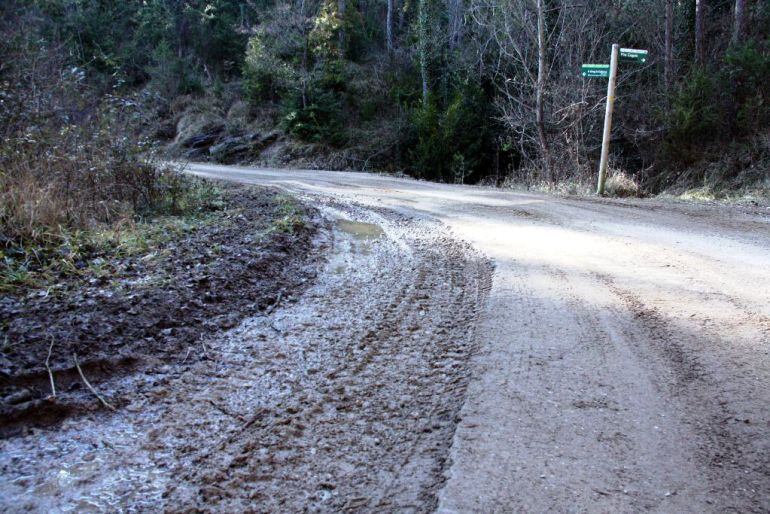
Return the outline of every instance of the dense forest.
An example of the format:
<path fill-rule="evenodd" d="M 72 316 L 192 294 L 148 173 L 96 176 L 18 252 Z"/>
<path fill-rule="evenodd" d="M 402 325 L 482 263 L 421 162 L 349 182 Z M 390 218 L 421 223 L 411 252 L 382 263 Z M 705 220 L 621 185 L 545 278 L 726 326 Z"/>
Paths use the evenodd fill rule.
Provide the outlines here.
<path fill-rule="evenodd" d="M 665 0 L 580 2 L 571 0 L 149 0 L 141 2 L 111 2 L 99 0 L 5 0 L 0 8 L 0 82 L 2 217 L 5 237 L 34 236 L 39 219 L 47 226 L 71 225 L 149 209 L 184 209 L 186 185 L 173 172 L 153 165 L 149 155 L 158 150 L 167 156 L 206 160 L 397 172 L 424 179 L 460 183 L 521 184 L 576 192 L 594 180 L 599 155 L 607 81 L 580 77 L 581 63 L 608 63 L 611 44 L 650 50 L 646 62 L 620 62 L 610 167 L 615 194 L 655 193 L 677 187 L 716 190 L 767 186 L 770 108 L 770 4 L 761 0 Z"/>

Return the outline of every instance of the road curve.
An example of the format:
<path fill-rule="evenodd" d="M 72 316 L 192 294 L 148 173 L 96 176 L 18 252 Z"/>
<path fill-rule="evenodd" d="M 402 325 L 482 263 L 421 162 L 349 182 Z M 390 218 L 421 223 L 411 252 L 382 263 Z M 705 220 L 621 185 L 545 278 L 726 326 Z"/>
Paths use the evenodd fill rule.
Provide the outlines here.
<path fill-rule="evenodd" d="M 439 220 L 494 261 L 495 269 L 490 295 L 481 318 L 473 374 L 454 439 L 438 510 L 442 512 L 586 511 L 591 512 L 683 512 L 770 512 L 770 210 L 693 205 L 652 200 L 619 201 L 567 198 L 474 187 L 444 185 L 359 173 L 261 169 L 190 163 L 187 171 L 201 176 L 275 186 L 312 198 L 322 196 Z"/>

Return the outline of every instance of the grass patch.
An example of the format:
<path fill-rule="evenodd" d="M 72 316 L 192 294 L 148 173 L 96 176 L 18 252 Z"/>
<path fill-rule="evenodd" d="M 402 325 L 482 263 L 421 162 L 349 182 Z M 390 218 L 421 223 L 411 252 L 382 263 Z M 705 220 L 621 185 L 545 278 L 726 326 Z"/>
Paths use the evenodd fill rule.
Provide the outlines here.
<path fill-rule="evenodd" d="M 293 234 L 306 226 L 305 212 L 295 198 L 282 194 L 277 197 L 278 205 L 278 212 L 279 216 L 274 223 L 272 229 L 279 232 L 289 234 Z"/>
<path fill-rule="evenodd" d="M 139 255 L 149 255 L 163 245 L 192 233 L 212 223 L 227 223 L 226 218 L 222 214 L 225 204 L 222 191 L 201 179 L 181 177 L 184 184 L 178 186 L 178 191 L 157 208 L 132 218 L 125 218 L 117 222 L 97 224 L 84 229 L 61 226 L 36 238 L 8 240 L 0 248 L 0 293 L 18 294 L 31 289 L 50 289 L 63 280 L 72 278 L 89 279 L 102 279 L 113 274 L 112 261 Z"/>
<path fill-rule="evenodd" d="M 763 205 L 764 206 L 770 205 L 770 187 L 754 186 L 756 187 L 746 187 L 736 190 L 724 189 L 705 186 L 698 188 L 689 189 L 677 194 L 663 194 L 662 197 L 670 197 L 679 200 L 704 203 L 713 203 L 717 202 L 731 204 Z"/>

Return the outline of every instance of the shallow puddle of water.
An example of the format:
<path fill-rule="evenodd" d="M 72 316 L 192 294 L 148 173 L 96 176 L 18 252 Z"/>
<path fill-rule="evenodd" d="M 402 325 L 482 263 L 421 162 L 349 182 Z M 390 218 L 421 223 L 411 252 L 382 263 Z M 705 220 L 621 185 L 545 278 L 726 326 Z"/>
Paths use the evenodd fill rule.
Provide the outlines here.
<path fill-rule="evenodd" d="M 370 240 L 379 238 L 383 233 L 382 228 L 378 225 L 369 223 L 352 221 L 344 219 L 337 220 L 337 225 L 339 229 L 361 240 Z"/>

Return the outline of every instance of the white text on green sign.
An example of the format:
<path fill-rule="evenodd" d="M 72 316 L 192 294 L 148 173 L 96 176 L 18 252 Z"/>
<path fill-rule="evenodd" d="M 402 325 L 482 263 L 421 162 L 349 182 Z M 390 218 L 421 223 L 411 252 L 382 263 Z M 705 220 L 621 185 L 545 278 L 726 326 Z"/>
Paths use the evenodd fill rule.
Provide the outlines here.
<path fill-rule="evenodd" d="M 648 55 L 648 50 L 633 49 L 621 48 L 620 51 L 620 58 L 627 59 L 642 62 L 642 63 L 646 62 Z"/>
<path fill-rule="evenodd" d="M 610 68 L 608 64 L 583 64 L 581 67 L 581 73 L 582 77 L 589 78 L 605 78 L 609 77 L 609 68 Z"/>

